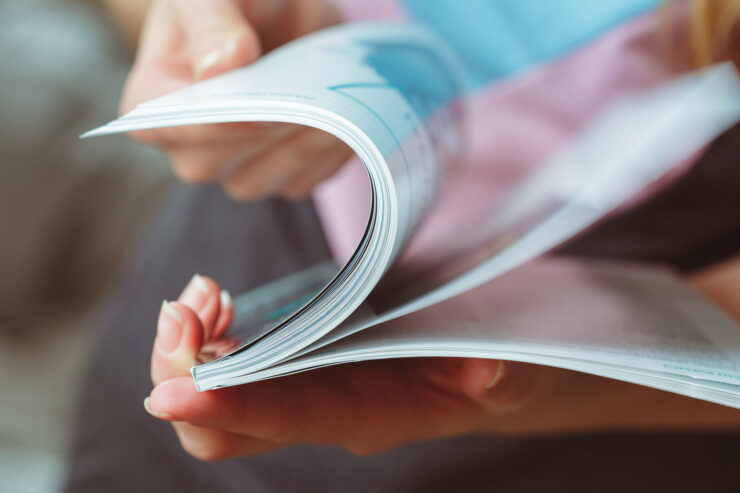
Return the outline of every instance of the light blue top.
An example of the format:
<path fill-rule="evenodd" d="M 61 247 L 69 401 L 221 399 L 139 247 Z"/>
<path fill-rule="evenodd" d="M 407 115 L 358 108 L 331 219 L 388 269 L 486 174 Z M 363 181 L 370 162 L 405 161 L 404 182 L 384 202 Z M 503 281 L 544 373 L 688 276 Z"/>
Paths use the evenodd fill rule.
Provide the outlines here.
<path fill-rule="evenodd" d="M 618 25 L 659 6 L 660 0 L 416 0 L 399 0 L 410 16 L 430 26 L 443 36 L 460 54 L 467 67 L 467 83 L 470 88 L 478 87 L 506 76 L 517 74 L 535 65 L 571 52 Z"/>

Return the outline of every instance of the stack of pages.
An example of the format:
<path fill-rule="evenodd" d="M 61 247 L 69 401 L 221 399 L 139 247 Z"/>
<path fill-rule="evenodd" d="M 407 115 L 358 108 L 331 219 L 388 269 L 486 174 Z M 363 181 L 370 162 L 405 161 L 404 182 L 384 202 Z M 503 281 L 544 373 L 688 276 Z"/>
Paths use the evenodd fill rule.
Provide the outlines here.
<path fill-rule="evenodd" d="M 365 231 L 353 255 L 341 267 L 329 261 L 237 297 L 237 316 L 230 335 L 240 340 L 237 349 L 191 368 L 199 391 L 236 385 L 341 363 L 373 359 L 433 356 L 495 358 L 543 364 L 601 375 L 740 407 L 740 326 L 663 266 L 562 259 L 543 255 L 603 218 L 701 149 L 740 118 L 740 80 L 731 65 L 719 65 L 675 79 L 669 83 L 626 98 L 611 106 L 565 149 L 490 207 L 464 210 L 450 222 L 450 208 L 459 206 L 470 192 L 454 183 L 465 156 L 465 102 L 456 55 L 436 36 L 418 26 L 403 24 L 358 24 L 329 29 L 298 40 L 271 53 L 251 65 L 141 105 L 127 115 L 85 136 L 194 124 L 261 121 L 308 125 L 337 136 L 352 148 L 366 168 L 371 190 L 370 211 Z"/>

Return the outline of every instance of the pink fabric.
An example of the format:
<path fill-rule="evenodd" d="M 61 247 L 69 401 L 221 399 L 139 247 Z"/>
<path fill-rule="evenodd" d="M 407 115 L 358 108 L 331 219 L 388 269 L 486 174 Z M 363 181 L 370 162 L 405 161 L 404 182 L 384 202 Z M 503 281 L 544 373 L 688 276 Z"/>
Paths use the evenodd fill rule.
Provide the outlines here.
<path fill-rule="evenodd" d="M 466 193 L 466 202 L 450 209 L 451 218 L 460 217 L 460 208 L 473 207 L 477 210 L 504 192 L 535 167 L 553 155 L 593 118 L 618 97 L 653 86 L 670 78 L 673 74 L 658 35 L 659 23 L 663 20 L 658 13 L 649 13 L 617 28 L 586 47 L 569 56 L 472 95 L 470 103 L 470 161 L 465 179 L 472 193 Z M 344 170 L 317 189 L 315 200 L 332 250 L 338 262 L 346 260 L 355 248 L 366 225 L 369 209 L 369 183 L 363 167 L 356 159 Z M 367 2 L 344 2 L 351 20 L 365 19 Z M 372 4 L 379 5 L 394 17 L 400 14 L 388 6 L 391 2 L 385 1 Z M 675 12 L 677 22 L 682 22 L 684 11 Z M 348 7 L 359 3 L 357 11 Z"/>
<path fill-rule="evenodd" d="M 347 22 L 352 22 L 378 20 L 399 19 L 404 17 L 404 13 L 395 0 L 374 0 L 370 1 L 364 0 L 333 0 L 333 4 L 339 9 L 343 19 Z"/>

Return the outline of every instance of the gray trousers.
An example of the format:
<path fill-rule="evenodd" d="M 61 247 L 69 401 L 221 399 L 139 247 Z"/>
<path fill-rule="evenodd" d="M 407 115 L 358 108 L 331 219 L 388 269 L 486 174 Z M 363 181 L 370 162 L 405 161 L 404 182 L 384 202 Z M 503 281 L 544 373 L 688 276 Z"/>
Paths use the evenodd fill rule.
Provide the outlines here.
<path fill-rule="evenodd" d="M 329 252 L 311 203 L 292 204 L 276 201 L 246 205 L 230 202 L 215 188 L 182 187 L 177 191 L 118 289 L 117 295 L 98 319 L 99 339 L 82 398 L 67 492 L 224 492 L 321 491 L 386 492 L 475 491 L 522 492 L 545 491 L 653 492 L 740 491 L 740 434 L 591 434 L 524 439 L 471 436 L 409 445 L 374 457 L 361 458 L 333 447 L 297 446 L 262 456 L 210 464 L 200 463 L 182 451 L 169 425 L 146 415 L 141 402 L 150 391 L 149 360 L 160 300 L 175 297 L 195 271 L 215 277 L 226 288 L 237 293 L 328 257 Z M 604 222 L 560 250 L 562 254 L 658 259 L 669 261 L 684 269 L 691 269 L 740 251 L 740 168 L 738 148 L 740 129 L 736 128 L 718 140 L 695 169 L 674 187 L 633 210 Z"/>

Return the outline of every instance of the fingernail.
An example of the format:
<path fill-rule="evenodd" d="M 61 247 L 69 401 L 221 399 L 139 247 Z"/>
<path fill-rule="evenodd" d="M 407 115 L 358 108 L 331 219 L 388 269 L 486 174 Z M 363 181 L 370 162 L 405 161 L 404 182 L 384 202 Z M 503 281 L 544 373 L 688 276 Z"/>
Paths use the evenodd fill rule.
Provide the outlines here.
<path fill-rule="evenodd" d="M 181 313 L 173 306 L 165 300 L 162 305 L 160 313 L 160 317 L 158 325 L 158 331 L 156 341 L 157 348 L 161 351 L 166 354 L 172 353 L 179 347 L 183 331 L 183 318 Z"/>
<path fill-rule="evenodd" d="M 158 418 L 166 418 L 164 419 L 172 418 L 172 415 L 171 415 L 167 413 L 158 412 L 151 409 L 150 404 L 150 397 L 146 397 L 143 402 L 145 410 L 151 415 Z"/>
<path fill-rule="evenodd" d="M 210 288 L 207 282 L 199 274 L 195 274 L 191 279 L 183 293 L 180 299 L 181 302 L 196 311 L 197 311 L 204 307 L 210 294 Z"/>
<path fill-rule="evenodd" d="M 209 294 L 210 290 L 209 286 L 203 278 L 203 277 L 198 274 L 195 274 L 192 279 L 193 285 L 194 283 L 195 288 L 205 295 Z"/>
<path fill-rule="evenodd" d="M 496 372 L 492 379 L 485 385 L 485 390 L 490 390 L 500 382 L 503 377 L 505 373 L 505 366 L 506 366 L 504 361 L 499 361 Z"/>
<path fill-rule="evenodd" d="M 221 309 L 224 310 L 232 307 L 233 303 L 233 300 L 228 290 L 222 290 L 220 293 L 220 301 Z"/>
<path fill-rule="evenodd" d="M 219 47 L 209 51 L 201 57 L 195 67 L 195 75 L 196 79 L 201 79 L 206 72 L 217 65 L 229 59 L 233 55 L 237 48 L 239 39 L 236 35 L 221 44 Z"/>

